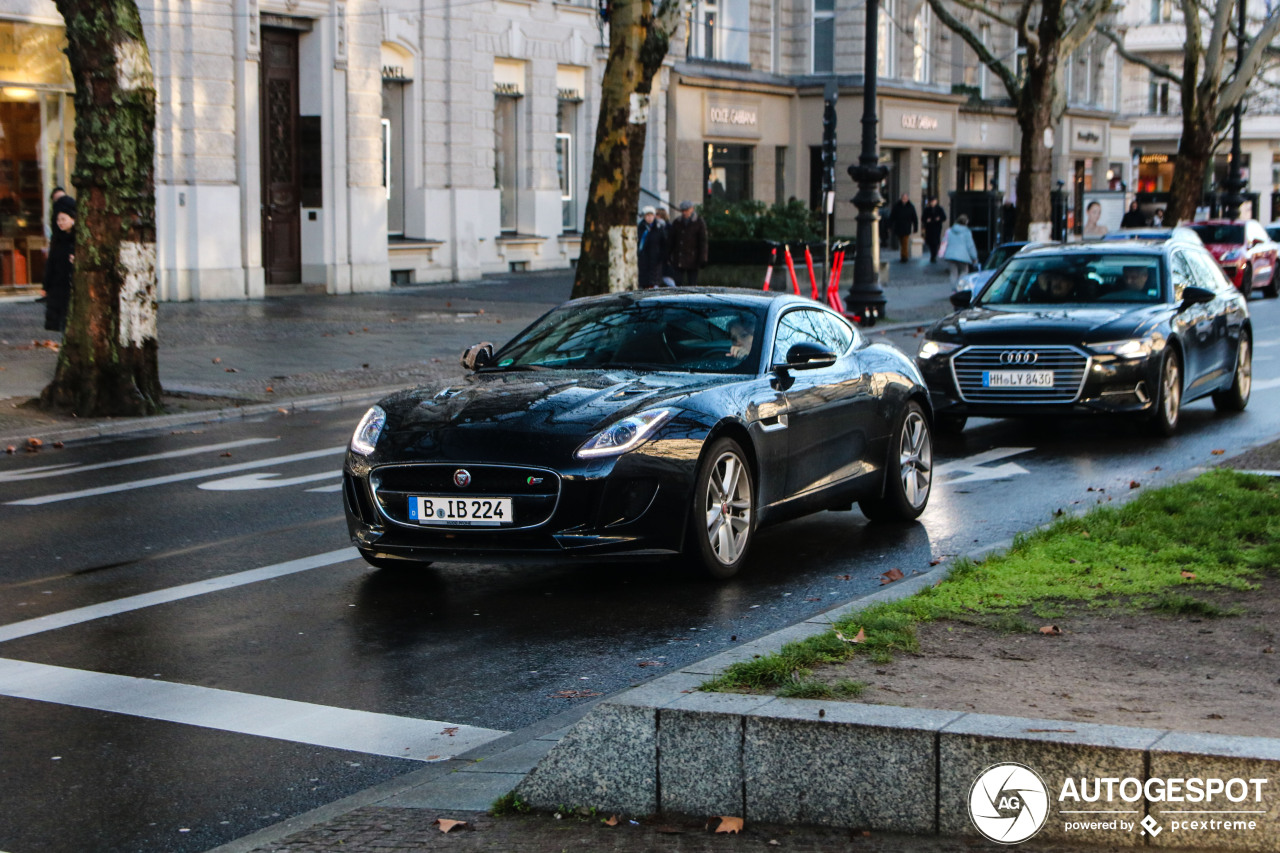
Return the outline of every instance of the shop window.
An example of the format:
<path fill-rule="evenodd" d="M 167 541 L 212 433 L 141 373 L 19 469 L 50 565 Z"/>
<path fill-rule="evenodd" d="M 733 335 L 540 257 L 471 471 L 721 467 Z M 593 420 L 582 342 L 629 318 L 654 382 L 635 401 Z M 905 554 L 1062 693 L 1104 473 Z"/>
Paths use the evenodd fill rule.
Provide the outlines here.
<path fill-rule="evenodd" d="M 775 204 L 781 205 L 786 203 L 787 198 L 785 172 L 787 149 L 784 145 L 775 148 L 774 168 L 775 188 Z"/>
<path fill-rule="evenodd" d="M 996 188 L 999 158 L 983 156 L 960 156 L 957 161 L 957 188 L 962 191 L 990 191 Z"/>
<path fill-rule="evenodd" d="M 494 176 L 495 186 L 499 191 L 500 217 L 500 229 L 505 232 L 518 231 L 518 113 L 519 97 L 501 94 L 495 97 L 494 146 Z"/>
<path fill-rule="evenodd" d="M 830 74 L 834 72 L 835 41 L 835 0 L 814 0 L 812 70 L 816 74 Z"/>
<path fill-rule="evenodd" d="M 577 122 L 578 104 L 571 101 L 561 100 L 557 108 L 556 162 L 562 205 L 562 228 L 567 231 L 577 231 L 577 196 L 576 192 L 577 172 L 575 139 Z"/>
<path fill-rule="evenodd" d="M 403 82 L 384 80 L 382 88 L 382 111 L 383 185 L 387 202 L 387 230 L 389 236 L 403 236 L 405 229 L 405 149 L 404 141 L 405 127 L 404 117 L 405 86 Z"/>
<path fill-rule="evenodd" d="M 705 147 L 705 160 L 704 172 L 707 201 L 737 202 L 753 198 L 752 175 L 754 148 L 750 146 L 707 143 Z"/>

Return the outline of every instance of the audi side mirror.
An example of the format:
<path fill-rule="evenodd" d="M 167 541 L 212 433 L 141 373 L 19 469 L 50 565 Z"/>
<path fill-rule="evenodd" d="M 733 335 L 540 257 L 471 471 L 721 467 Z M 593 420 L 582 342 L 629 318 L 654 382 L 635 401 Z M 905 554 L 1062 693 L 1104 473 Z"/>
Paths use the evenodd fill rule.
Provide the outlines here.
<path fill-rule="evenodd" d="M 950 304 L 958 309 L 968 308 L 971 304 L 973 295 L 971 291 L 963 290 L 952 292 L 949 297 Z"/>
<path fill-rule="evenodd" d="M 1216 296 L 1215 291 L 1196 285 L 1188 285 L 1183 289 L 1182 294 L 1181 307 L 1185 308 L 1193 305 L 1204 304 L 1212 301 Z"/>

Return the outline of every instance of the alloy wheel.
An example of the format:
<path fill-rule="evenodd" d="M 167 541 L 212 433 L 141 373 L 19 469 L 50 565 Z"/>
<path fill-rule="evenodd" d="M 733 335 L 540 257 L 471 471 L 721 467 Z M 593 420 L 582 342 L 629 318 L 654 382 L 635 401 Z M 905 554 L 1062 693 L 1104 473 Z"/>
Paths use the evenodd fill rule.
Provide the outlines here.
<path fill-rule="evenodd" d="M 900 475 L 902 480 L 904 496 L 913 508 L 920 509 L 927 501 L 930 493 L 932 472 L 932 444 L 928 423 L 918 411 L 910 411 L 905 421 L 901 432 L 900 459 Z"/>
<path fill-rule="evenodd" d="M 749 468 L 735 452 L 726 451 L 717 458 L 708 481 L 705 508 L 707 540 L 711 551 L 719 562 L 726 565 L 734 564 L 743 553 L 750 537 L 752 522 L 752 497 Z"/>

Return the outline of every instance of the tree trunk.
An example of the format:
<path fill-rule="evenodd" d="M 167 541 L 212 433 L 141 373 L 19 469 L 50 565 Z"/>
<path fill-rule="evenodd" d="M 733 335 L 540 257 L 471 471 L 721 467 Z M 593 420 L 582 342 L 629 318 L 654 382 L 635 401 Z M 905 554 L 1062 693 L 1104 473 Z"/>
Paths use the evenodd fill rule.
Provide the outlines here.
<path fill-rule="evenodd" d="M 669 35 L 654 17 L 652 0 L 615 0 L 610 10 L 610 50 L 602 82 L 601 101 L 581 248 L 572 294 L 574 298 L 637 288 L 636 229 L 642 161 L 647 130 L 648 101 L 653 79 L 668 51 Z"/>
<path fill-rule="evenodd" d="M 1170 188 L 1170 196 L 1163 221 L 1172 224 L 1193 220 L 1203 198 L 1205 176 L 1213 155 L 1216 137 L 1217 99 L 1194 85 L 1192 98 L 1183 97 L 1183 127 Z"/>
<path fill-rule="evenodd" d="M 1045 131 L 1053 127 L 1053 105 L 1056 94 L 1056 72 L 1041 65 L 1030 69 L 1017 111 L 1017 118 L 1021 132 L 1020 169 L 1017 179 L 1017 214 L 1014 230 L 1014 240 L 1048 240 L 1051 229 L 1052 204 L 1051 195 L 1053 150 L 1044 144 Z"/>
<path fill-rule="evenodd" d="M 74 274 L 68 324 L 54 377 L 41 396 L 42 404 L 87 416 L 142 415 L 161 411 L 161 389 L 158 376 L 156 325 L 154 160 L 155 94 L 152 66 L 135 0 L 55 0 L 66 25 L 67 52 L 75 85 L 75 141 L 77 153 L 72 183 L 78 204 Z"/>

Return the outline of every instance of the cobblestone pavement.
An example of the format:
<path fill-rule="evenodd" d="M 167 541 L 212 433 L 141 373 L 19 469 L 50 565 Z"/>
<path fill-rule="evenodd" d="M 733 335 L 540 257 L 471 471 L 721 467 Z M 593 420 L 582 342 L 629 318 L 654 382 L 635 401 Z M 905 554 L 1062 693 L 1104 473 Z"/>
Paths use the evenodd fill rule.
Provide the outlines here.
<path fill-rule="evenodd" d="M 384 808 L 373 806 L 358 809 L 331 821 L 254 849 L 252 853 L 381 853 L 385 851 L 502 851 L 506 853 L 559 853 L 563 851 L 590 851 L 594 853 L 711 853 L 776 850 L 809 853 L 965 853 L 1006 848 L 991 842 L 863 832 L 852 830 L 748 823 L 739 834 L 718 834 L 705 821 L 645 821 L 635 824 L 623 817 L 615 827 L 604 826 L 602 817 L 563 817 L 541 814 L 496 817 L 483 813 Z M 1017 847 L 1027 853 L 1100 853 L 1121 848 L 1041 843 L 1032 840 Z M 439 818 L 467 821 L 468 829 L 456 828 L 444 834 L 434 822 Z"/>

